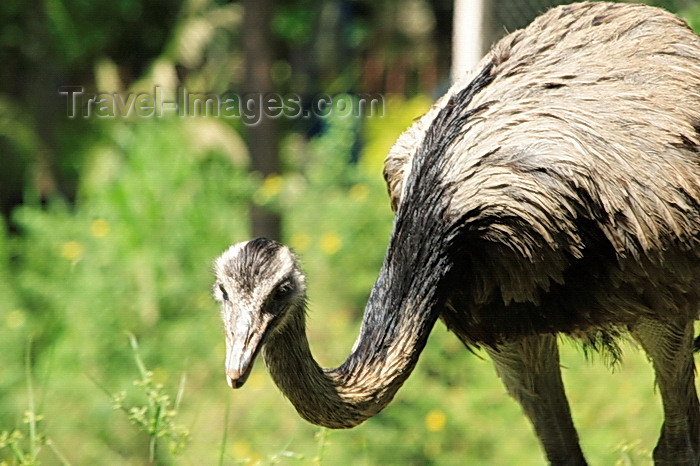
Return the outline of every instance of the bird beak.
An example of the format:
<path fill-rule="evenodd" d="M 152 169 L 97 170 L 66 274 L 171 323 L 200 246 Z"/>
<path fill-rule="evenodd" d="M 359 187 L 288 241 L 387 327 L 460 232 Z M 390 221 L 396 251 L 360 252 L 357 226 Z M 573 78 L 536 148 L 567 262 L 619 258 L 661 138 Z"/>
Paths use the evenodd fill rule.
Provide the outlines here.
<path fill-rule="evenodd" d="M 252 370 L 255 359 L 263 344 L 270 319 L 265 319 L 261 322 L 257 322 L 252 316 L 258 314 L 247 310 L 236 313 L 236 318 L 231 329 L 226 329 L 226 348 L 225 369 L 227 382 L 230 387 L 236 389 L 242 387 Z"/>

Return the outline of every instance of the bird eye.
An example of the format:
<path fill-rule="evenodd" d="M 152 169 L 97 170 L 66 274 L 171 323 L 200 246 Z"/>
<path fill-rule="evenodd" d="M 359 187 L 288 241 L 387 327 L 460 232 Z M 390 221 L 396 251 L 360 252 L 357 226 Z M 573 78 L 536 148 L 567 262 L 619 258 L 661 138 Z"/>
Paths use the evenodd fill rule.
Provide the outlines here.
<path fill-rule="evenodd" d="M 293 286 L 290 280 L 285 280 L 277 286 L 275 290 L 274 295 L 276 299 L 281 299 L 285 298 L 289 296 L 293 290 Z"/>
<path fill-rule="evenodd" d="M 224 284 L 219 284 L 219 289 L 222 295 L 222 299 L 225 301 L 228 301 L 229 299 L 228 293 L 226 291 L 223 285 Z"/>

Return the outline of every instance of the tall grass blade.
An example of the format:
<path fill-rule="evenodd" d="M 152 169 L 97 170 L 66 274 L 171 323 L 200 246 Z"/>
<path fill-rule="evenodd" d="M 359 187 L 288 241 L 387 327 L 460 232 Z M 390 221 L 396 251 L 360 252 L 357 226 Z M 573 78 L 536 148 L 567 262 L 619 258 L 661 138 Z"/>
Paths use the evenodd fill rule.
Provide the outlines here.
<path fill-rule="evenodd" d="M 226 404 L 224 416 L 224 423 L 221 443 L 218 466 L 224 466 L 224 460 L 226 449 L 227 442 L 229 421 L 230 409 L 230 395 L 226 397 Z"/>

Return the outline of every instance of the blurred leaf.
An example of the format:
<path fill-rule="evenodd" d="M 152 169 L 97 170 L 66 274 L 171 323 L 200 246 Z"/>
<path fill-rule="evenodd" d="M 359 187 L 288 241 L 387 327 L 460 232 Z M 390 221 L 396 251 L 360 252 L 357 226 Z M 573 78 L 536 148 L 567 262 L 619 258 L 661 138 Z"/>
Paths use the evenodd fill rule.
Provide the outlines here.
<path fill-rule="evenodd" d="M 313 26 L 316 20 L 318 13 L 318 9 L 314 8 L 312 4 L 306 1 L 302 1 L 294 5 L 282 5 L 276 9 L 272 24 L 273 31 L 282 38 L 295 45 L 301 45 L 309 42 L 314 32 Z"/>
<path fill-rule="evenodd" d="M 680 12 L 680 16 L 685 19 L 691 28 L 693 28 L 696 33 L 700 35 L 700 2 L 696 2 Z"/>
<path fill-rule="evenodd" d="M 385 157 L 400 134 L 409 127 L 430 108 L 432 102 L 427 96 L 420 94 L 409 99 L 396 95 L 389 96 L 386 100 L 386 109 L 382 118 L 375 118 L 367 119 L 365 126 L 365 133 L 368 141 L 364 148 L 361 159 L 361 167 L 369 174 L 376 174 L 382 172 Z"/>

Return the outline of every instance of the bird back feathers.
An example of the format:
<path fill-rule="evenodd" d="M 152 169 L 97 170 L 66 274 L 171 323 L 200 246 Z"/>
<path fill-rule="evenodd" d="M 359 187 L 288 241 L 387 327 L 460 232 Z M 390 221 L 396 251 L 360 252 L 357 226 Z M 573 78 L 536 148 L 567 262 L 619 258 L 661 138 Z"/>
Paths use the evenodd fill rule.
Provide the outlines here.
<path fill-rule="evenodd" d="M 445 296 L 455 315 L 447 323 L 475 341 L 543 331 L 576 331 L 626 324 L 639 316 L 697 312 L 694 303 L 700 295 L 700 88 L 700 39 L 678 18 L 662 10 L 641 5 L 583 3 L 554 8 L 524 29 L 513 33 L 498 42 L 482 62 L 397 141 L 386 160 L 385 177 L 397 218 L 395 234 L 401 229 L 417 229 L 426 222 L 415 206 L 431 203 L 429 212 L 443 220 L 434 233 L 449 237 L 449 256 L 454 258 Z"/>

